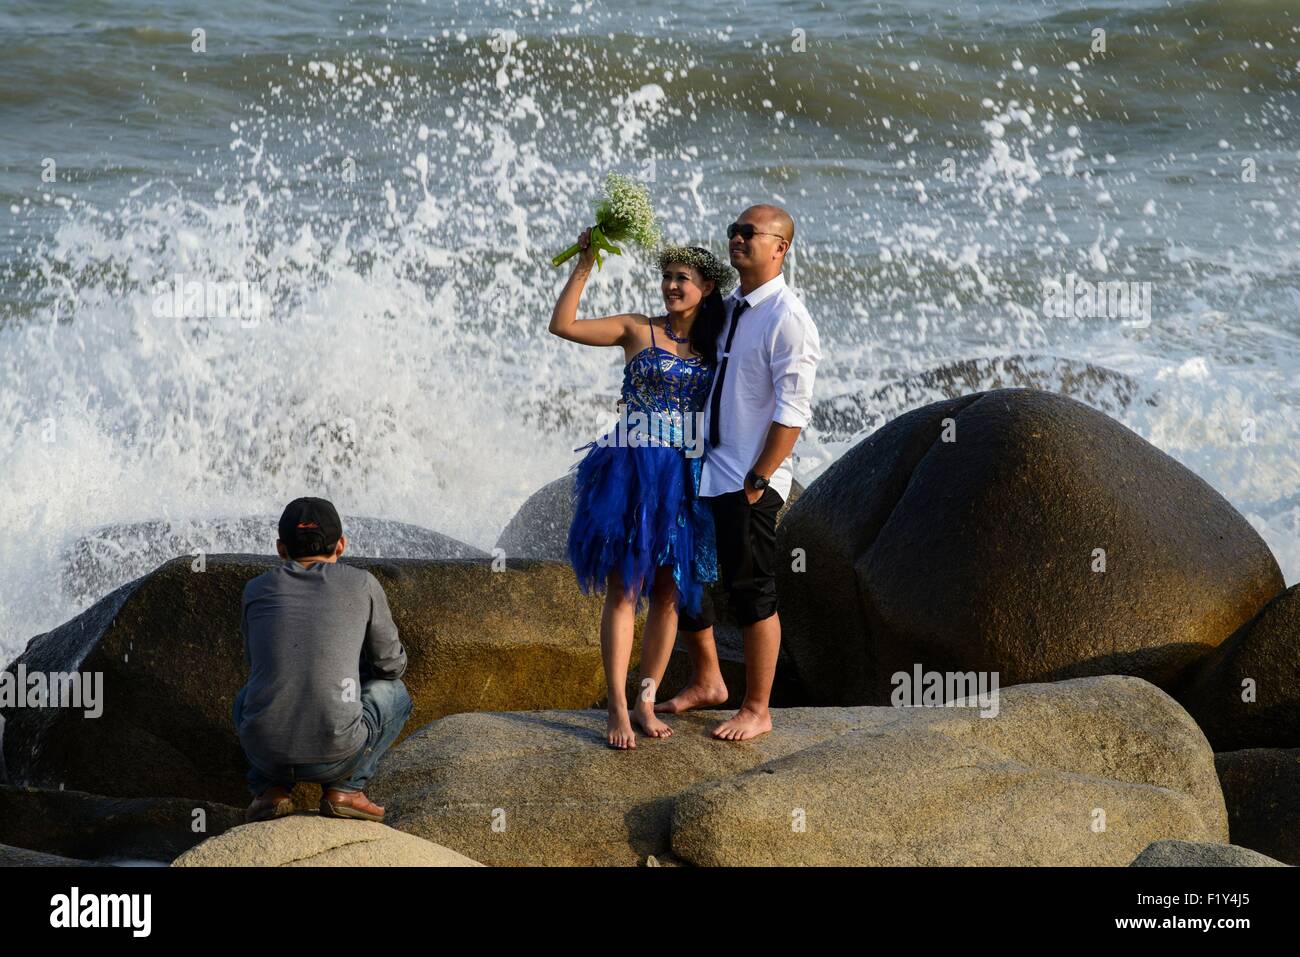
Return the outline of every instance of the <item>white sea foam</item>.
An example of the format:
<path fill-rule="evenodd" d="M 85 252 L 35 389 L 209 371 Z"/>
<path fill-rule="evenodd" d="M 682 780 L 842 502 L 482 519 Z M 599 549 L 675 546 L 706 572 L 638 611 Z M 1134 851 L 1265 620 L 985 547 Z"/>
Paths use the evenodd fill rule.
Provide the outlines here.
<path fill-rule="evenodd" d="M 1273 549 L 1291 583 L 1300 577 L 1300 477 L 1293 424 L 1300 388 L 1296 157 L 1278 153 L 1231 235 L 1219 235 L 1219 206 L 1225 190 L 1148 193 L 1133 170 L 1203 179 L 1211 159 L 1152 153 L 1136 167 L 1110 127 L 1092 118 L 1087 84 L 1101 71 L 1012 66 L 1038 93 L 1010 95 L 999 80 L 968 102 L 985 106 L 965 131 L 983 142 L 957 147 L 912 114 L 874 120 L 813 129 L 790 92 L 770 84 L 763 64 L 750 94 L 735 88 L 733 126 L 704 97 L 740 74 L 709 62 L 709 48 L 659 54 L 670 68 L 648 73 L 575 42 L 567 58 L 536 41 L 493 57 L 477 37 L 458 30 L 421 51 L 452 79 L 391 68 L 337 48 L 304 58 L 232 123 L 225 152 L 196 159 L 203 173 L 180 183 L 152 174 L 106 199 L 34 193 L 10 211 L 36 235 L 23 249 L 18 290 L 32 308 L 0 319 L 0 473 L 6 482 L 0 536 L 0 660 L 78 610 L 57 588 L 64 547 L 91 527 L 107 523 L 273 513 L 296 494 L 327 495 L 344 511 L 420 524 L 486 549 L 528 495 L 566 470 L 579 447 L 613 423 L 622 356 L 548 337 L 544 329 L 563 276 L 546 262 L 588 223 L 591 199 L 606 169 L 642 174 L 655 158 L 653 192 L 673 241 L 721 240 L 723 226 L 752 200 L 787 204 L 800 221 L 797 281 L 823 334 L 819 398 L 865 394 L 953 359 L 1032 353 L 1092 362 L 1135 379 L 1142 394 L 1114 411 L 1128 425 L 1197 472 L 1242 510 Z M 1042 282 L 1071 274 L 1153 283 L 1153 326 L 1045 317 L 1039 308 Z M 256 284 L 266 311 L 261 322 L 157 315 L 154 285 L 178 276 Z M 629 257 L 612 257 L 588 285 L 582 315 L 660 308 L 654 269 Z M 808 431 L 795 473 L 806 484 L 852 442 Z M 944 397 L 939 386 L 908 392 L 910 405 Z M 744 52 L 735 40 L 706 37 L 734 58 Z M 1266 103 L 1260 111 L 1280 126 L 1288 116 Z M 593 94 L 573 92 L 610 73 Z M 870 423 L 904 411 L 886 407 Z"/>

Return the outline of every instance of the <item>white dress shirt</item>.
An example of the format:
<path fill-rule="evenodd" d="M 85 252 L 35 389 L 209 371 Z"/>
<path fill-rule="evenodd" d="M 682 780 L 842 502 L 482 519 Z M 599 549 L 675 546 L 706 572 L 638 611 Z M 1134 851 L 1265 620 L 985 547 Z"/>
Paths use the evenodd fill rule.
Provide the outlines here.
<path fill-rule="evenodd" d="M 702 468 L 700 496 L 714 496 L 743 489 L 746 476 L 760 457 L 773 421 L 803 429 L 810 421 L 815 370 L 821 356 L 817 330 L 805 306 L 779 274 L 743 297 L 750 304 L 740 318 L 732 345 L 720 401 L 720 445 L 707 447 Z M 767 479 L 783 500 L 788 500 L 793 477 L 788 458 Z M 718 339 L 718 361 L 721 365 L 733 314 L 741 298 L 738 287 L 726 298 L 727 318 Z M 710 435 L 712 396 L 705 405 L 704 437 Z"/>

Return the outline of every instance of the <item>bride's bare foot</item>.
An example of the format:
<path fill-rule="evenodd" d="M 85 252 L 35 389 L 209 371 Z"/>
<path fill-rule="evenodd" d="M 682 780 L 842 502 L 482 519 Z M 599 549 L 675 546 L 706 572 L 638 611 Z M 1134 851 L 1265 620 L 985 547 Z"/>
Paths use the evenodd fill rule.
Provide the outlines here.
<path fill-rule="evenodd" d="M 695 680 L 671 699 L 655 705 L 654 712 L 673 714 L 697 708 L 706 708 L 723 704 L 727 700 L 729 692 L 720 677 L 715 683 L 702 683 Z"/>
<path fill-rule="evenodd" d="M 742 706 L 735 716 L 717 726 L 712 733 L 713 737 L 721 740 L 740 741 L 751 739 L 772 731 L 770 713 L 765 709 L 760 713 L 749 708 Z"/>
<path fill-rule="evenodd" d="M 633 711 L 632 720 L 648 737 L 659 738 L 666 738 L 672 735 L 672 730 L 669 726 L 654 715 L 651 703 L 643 700 L 638 700 Z"/>
<path fill-rule="evenodd" d="M 609 711 L 607 727 L 608 731 L 608 743 L 610 747 L 621 750 L 632 749 L 636 748 L 635 737 L 627 711 L 623 709 Z"/>

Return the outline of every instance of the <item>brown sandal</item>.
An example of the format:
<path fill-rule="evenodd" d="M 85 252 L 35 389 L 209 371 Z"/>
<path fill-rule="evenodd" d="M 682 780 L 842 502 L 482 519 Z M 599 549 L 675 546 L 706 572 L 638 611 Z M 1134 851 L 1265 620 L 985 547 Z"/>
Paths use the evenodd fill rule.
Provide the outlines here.
<path fill-rule="evenodd" d="M 291 792 L 282 786 L 273 786 L 254 799 L 245 812 L 245 822 L 250 823 L 271 820 L 286 816 L 293 813 L 294 807 Z"/>
<path fill-rule="evenodd" d="M 320 804 L 320 812 L 323 816 L 354 819 L 376 822 L 382 822 L 384 818 L 384 808 L 370 801 L 363 792 L 329 789 L 323 792 Z"/>

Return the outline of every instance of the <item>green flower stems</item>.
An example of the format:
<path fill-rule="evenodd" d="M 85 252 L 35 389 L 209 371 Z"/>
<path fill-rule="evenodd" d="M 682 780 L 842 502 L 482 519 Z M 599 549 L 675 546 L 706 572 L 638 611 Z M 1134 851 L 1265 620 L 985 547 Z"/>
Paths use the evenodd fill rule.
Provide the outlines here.
<path fill-rule="evenodd" d="M 589 238 L 590 244 L 595 253 L 595 259 L 598 269 L 603 269 L 602 252 L 606 252 L 617 255 L 622 255 L 622 250 L 610 243 L 600 225 L 592 227 Z M 552 265 L 558 267 L 581 251 L 581 245 L 575 243 L 552 259 Z"/>

